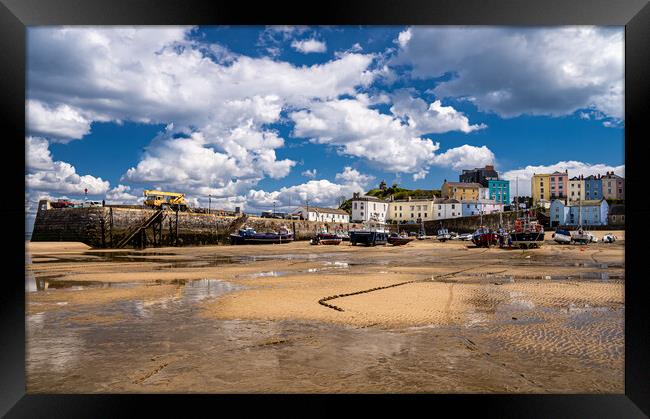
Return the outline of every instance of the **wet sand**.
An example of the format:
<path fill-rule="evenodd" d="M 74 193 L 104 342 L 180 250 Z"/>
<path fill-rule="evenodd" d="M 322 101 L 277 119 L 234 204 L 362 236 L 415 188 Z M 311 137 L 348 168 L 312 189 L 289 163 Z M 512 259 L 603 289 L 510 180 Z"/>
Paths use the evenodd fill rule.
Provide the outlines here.
<path fill-rule="evenodd" d="M 401 247 L 312 246 L 305 242 L 262 246 L 221 246 L 100 251 L 69 243 L 28 243 L 26 272 L 27 324 L 27 392 L 424 392 L 623 393 L 624 389 L 624 232 L 614 232 L 620 240 L 613 244 L 598 243 L 587 246 L 561 246 L 549 241 L 542 248 L 533 250 L 478 249 L 467 242 L 416 241 Z"/>

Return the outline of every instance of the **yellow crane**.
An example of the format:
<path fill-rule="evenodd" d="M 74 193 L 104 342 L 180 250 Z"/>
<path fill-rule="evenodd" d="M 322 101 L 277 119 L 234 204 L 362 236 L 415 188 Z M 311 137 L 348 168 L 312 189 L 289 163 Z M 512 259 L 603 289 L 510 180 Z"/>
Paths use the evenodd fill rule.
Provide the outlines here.
<path fill-rule="evenodd" d="M 153 208 L 166 209 L 170 209 L 184 211 L 188 208 L 184 193 L 168 192 L 153 190 L 144 190 L 145 199 L 144 204 Z"/>

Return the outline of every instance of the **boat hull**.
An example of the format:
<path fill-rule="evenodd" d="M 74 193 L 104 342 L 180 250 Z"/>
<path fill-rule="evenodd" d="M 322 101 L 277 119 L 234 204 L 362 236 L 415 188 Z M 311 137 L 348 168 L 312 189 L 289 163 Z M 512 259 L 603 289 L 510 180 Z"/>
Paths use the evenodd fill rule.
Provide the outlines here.
<path fill-rule="evenodd" d="M 572 241 L 570 236 L 559 234 L 556 233 L 553 237 L 553 240 L 558 243 L 561 244 L 570 244 L 571 242 Z"/>
<path fill-rule="evenodd" d="M 544 240 L 544 232 L 519 232 L 517 233 L 511 233 L 510 236 L 513 246 L 523 248 L 539 247 L 543 244 Z"/>
<path fill-rule="evenodd" d="M 399 237 L 389 237 L 387 240 L 388 243 L 394 246 L 398 246 L 405 245 L 409 243 L 414 240 L 414 238 L 408 237 L 409 238 Z"/>
<path fill-rule="evenodd" d="M 311 240 L 311 244 L 318 245 L 318 244 L 327 245 L 338 245 L 341 243 L 342 239 L 339 237 L 335 235 L 331 234 L 320 234 L 316 236 Z"/>
<path fill-rule="evenodd" d="M 269 236 L 242 236 L 235 234 L 230 234 L 230 241 L 232 245 L 255 244 L 284 244 L 294 241 L 293 235 L 276 235 L 275 237 Z"/>
<path fill-rule="evenodd" d="M 495 233 L 486 233 L 482 234 L 473 236 L 472 241 L 477 247 L 489 247 L 494 246 L 499 244 L 498 235 Z"/>
<path fill-rule="evenodd" d="M 351 245 L 361 245 L 370 246 L 383 245 L 387 243 L 388 235 L 387 233 L 370 231 L 352 231 L 349 233 Z"/>

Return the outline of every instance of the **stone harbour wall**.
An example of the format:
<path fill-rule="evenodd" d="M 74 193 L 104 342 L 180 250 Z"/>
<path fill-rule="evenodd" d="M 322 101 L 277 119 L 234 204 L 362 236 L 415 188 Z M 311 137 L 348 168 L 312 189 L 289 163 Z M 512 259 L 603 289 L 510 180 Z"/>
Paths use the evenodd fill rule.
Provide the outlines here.
<path fill-rule="evenodd" d="M 79 241 L 94 247 L 114 247 L 135 228 L 154 214 L 156 210 L 143 208 L 107 207 L 40 209 L 37 214 L 31 239 L 33 241 Z M 223 244 L 229 243 L 229 234 L 235 231 L 237 226 L 232 226 L 237 217 L 209 214 L 185 212 L 175 212 L 170 210 L 163 213 L 162 221 L 156 233 L 155 244 L 161 246 Z M 250 216 L 244 224 L 260 232 L 277 231 L 284 226 L 293 232 L 296 240 L 308 240 L 324 227 L 330 232 L 347 231 L 363 228 L 363 224 L 318 222 L 299 220 L 270 219 Z M 424 227 L 427 235 L 436 235 L 440 226 L 459 233 L 473 232 L 479 227 L 481 220 L 480 216 L 472 216 L 438 221 L 424 221 Z M 420 232 L 421 224 L 388 225 L 390 231 Z M 499 226 L 499 214 L 483 215 L 483 225 L 495 228 Z M 502 213 L 503 226 L 513 226 L 516 216 L 515 212 Z M 147 246 L 154 246 L 154 232 L 152 227 L 146 229 Z"/>
<path fill-rule="evenodd" d="M 77 208 L 39 209 L 37 214 L 31 239 L 33 241 L 79 241 L 94 247 L 113 247 L 136 227 L 155 214 L 156 210 L 143 208 L 105 207 Z M 233 230 L 233 223 L 236 217 L 200 213 L 165 211 L 156 234 L 156 244 L 164 246 L 222 244 L 229 243 L 229 235 Z M 261 232 L 278 231 L 282 226 L 294 232 L 296 240 L 309 240 L 324 226 L 331 232 L 362 228 L 362 224 L 354 224 L 272 219 L 256 217 L 249 217 L 245 225 Z M 154 231 L 150 226 L 146 231 L 148 246 L 153 245 Z"/>

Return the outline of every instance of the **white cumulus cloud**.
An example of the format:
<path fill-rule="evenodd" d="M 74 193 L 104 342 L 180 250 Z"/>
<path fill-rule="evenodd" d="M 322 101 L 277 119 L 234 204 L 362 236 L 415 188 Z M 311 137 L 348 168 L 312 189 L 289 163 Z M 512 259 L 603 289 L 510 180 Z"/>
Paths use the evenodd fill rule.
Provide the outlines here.
<path fill-rule="evenodd" d="M 326 43 L 315 39 L 308 39 L 306 40 L 294 40 L 291 44 L 292 48 L 293 48 L 299 52 L 306 54 L 309 53 L 322 53 L 326 52 L 327 48 Z"/>
<path fill-rule="evenodd" d="M 594 107 L 611 117 L 622 119 L 624 107 L 624 28 L 576 26 L 556 28 L 450 27 L 412 27 L 398 36 L 400 50 L 390 65 L 412 65 L 412 75 L 417 78 L 437 78 L 448 73 L 453 75 L 450 80 L 441 82 L 432 90 L 438 97 L 464 97 L 476 104 L 480 110 L 495 112 L 503 117 L 512 117 L 524 114 L 557 116 L 570 114 L 580 109 Z"/>
<path fill-rule="evenodd" d="M 26 137 L 26 144 L 27 153 L 26 160 L 27 171 L 26 178 L 26 189 L 40 193 L 60 194 L 83 195 L 86 188 L 89 195 L 102 195 L 109 189 L 109 182 L 90 175 L 78 175 L 74 166 L 62 161 L 54 161 L 49 150 L 47 139 L 35 137 Z"/>

